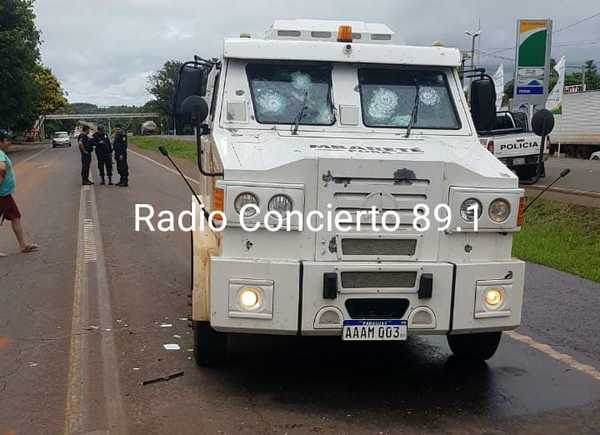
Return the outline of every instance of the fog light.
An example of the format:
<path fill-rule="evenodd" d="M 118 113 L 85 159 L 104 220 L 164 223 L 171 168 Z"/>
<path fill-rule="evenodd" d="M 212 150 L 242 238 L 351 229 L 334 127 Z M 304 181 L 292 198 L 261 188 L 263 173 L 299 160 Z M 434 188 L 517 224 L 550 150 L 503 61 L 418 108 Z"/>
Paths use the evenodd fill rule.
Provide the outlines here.
<path fill-rule="evenodd" d="M 490 288 L 486 290 L 484 295 L 486 304 L 492 309 L 496 309 L 500 307 L 504 300 L 504 289 L 494 287 L 496 288 Z"/>
<path fill-rule="evenodd" d="M 243 288 L 239 295 L 239 299 L 241 307 L 246 310 L 250 311 L 259 308 L 261 303 L 260 290 L 256 288 Z"/>

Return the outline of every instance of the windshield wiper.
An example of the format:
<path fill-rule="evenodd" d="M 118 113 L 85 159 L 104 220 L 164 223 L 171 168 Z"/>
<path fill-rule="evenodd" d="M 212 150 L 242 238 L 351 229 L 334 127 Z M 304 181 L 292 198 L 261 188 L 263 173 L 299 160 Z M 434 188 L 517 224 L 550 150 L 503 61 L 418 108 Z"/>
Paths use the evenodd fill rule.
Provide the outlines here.
<path fill-rule="evenodd" d="M 420 99 L 420 86 L 416 78 L 414 80 L 416 90 L 416 94 L 411 113 L 411 115 L 405 136 L 403 137 L 409 138 L 413 127 L 416 121 L 418 114 L 418 110 Z"/>
<path fill-rule="evenodd" d="M 307 108 L 307 102 L 309 93 L 309 89 L 305 93 L 302 104 L 302 107 L 300 111 L 294 120 L 294 124 L 291 133 L 293 135 L 297 135 L 300 123 L 304 116 L 304 114 Z"/>

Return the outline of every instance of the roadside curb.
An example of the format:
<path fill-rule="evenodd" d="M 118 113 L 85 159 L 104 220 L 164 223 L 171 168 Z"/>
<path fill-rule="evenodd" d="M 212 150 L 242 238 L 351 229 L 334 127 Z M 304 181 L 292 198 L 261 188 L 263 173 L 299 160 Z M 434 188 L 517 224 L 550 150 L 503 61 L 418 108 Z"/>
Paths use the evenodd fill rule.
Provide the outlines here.
<path fill-rule="evenodd" d="M 573 195 L 581 196 L 585 196 L 593 198 L 600 199 L 600 192 L 585 191 L 572 189 L 568 189 L 556 187 L 552 187 L 547 191 L 557 193 Z M 528 189 L 540 191 L 544 190 L 548 186 L 542 185 L 535 185 L 533 186 L 525 186 L 525 190 L 530 190 Z"/>

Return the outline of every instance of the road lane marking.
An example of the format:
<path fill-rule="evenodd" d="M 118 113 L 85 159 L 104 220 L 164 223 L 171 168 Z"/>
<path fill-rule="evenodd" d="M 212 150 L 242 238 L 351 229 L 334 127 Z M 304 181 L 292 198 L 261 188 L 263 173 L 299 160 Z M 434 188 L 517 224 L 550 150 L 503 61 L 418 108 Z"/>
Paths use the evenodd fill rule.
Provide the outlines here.
<path fill-rule="evenodd" d="M 576 360 L 568 354 L 562 353 L 556 350 L 549 345 L 538 342 L 530 337 L 513 331 L 509 331 L 505 334 L 513 339 L 522 343 L 536 350 L 545 354 L 551 358 L 556 360 L 572 368 L 588 375 L 597 381 L 600 381 L 600 371 L 590 365 L 581 363 Z"/>
<path fill-rule="evenodd" d="M 175 170 L 167 166 L 162 164 L 151 158 L 139 153 L 132 150 L 129 150 L 129 152 L 158 166 L 176 175 L 180 176 L 180 174 Z M 199 185 L 200 181 L 188 176 L 184 175 L 187 180 L 195 183 Z"/>
<path fill-rule="evenodd" d="M 87 269 L 84 265 L 81 253 L 84 249 L 84 232 L 83 217 L 86 211 L 86 190 L 81 189 L 80 194 L 78 241 L 72 315 L 71 337 L 70 341 L 69 364 L 65 420 L 65 434 L 68 435 L 83 432 L 82 423 L 83 418 L 82 403 L 87 390 L 84 386 L 83 377 L 83 372 L 87 366 L 84 362 L 86 352 L 87 337 L 78 333 L 88 324 L 87 296 L 83 302 L 83 290 L 86 286 L 87 280 Z"/>
<path fill-rule="evenodd" d="M 47 147 L 30 156 L 22 160 L 15 163 L 15 167 L 19 167 L 19 166 L 28 162 L 32 160 L 50 149 L 51 148 Z"/>
<path fill-rule="evenodd" d="M 109 434 L 126 434 L 126 421 L 119 379 L 119 371 L 114 334 L 110 333 L 102 333 L 101 338 L 102 362 L 104 394 Z M 90 204 L 91 217 L 95 224 L 96 272 L 98 295 L 98 308 L 100 316 L 100 327 L 104 330 L 112 330 L 114 322 L 113 323 L 111 300 L 103 252 L 103 248 L 100 230 L 100 224 L 95 196 L 95 190 L 90 188 Z"/>
<path fill-rule="evenodd" d="M 72 330 L 70 348 L 67 399 L 65 414 L 65 434 L 69 435 L 89 432 L 90 428 L 86 428 L 86 417 L 92 413 L 91 407 L 98 402 L 89 398 L 89 384 L 97 378 L 97 373 L 91 370 L 88 364 L 88 355 L 91 344 L 87 334 L 78 334 L 89 325 L 91 292 L 95 289 L 101 331 L 106 331 L 100 335 L 100 350 L 102 357 L 102 387 L 107 428 L 110 434 L 124 434 L 126 430 L 126 422 L 120 385 L 114 334 L 105 332 L 113 329 L 112 310 L 105 265 L 98 213 L 94 189 L 89 186 L 82 186 L 80 197 L 78 241 L 73 307 Z"/>
<path fill-rule="evenodd" d="M 97 260 L 97 249 L 95 237 L 95 227 L 94 223 L 92 219 L 84 219 L 83 226 L 84 263 L 95 263 Z"/>

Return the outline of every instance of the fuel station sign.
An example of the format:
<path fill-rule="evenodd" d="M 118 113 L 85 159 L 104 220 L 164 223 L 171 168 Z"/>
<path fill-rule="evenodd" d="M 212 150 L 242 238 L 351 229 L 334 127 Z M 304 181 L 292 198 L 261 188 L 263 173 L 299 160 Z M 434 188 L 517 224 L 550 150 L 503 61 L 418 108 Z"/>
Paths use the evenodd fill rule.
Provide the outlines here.
<path fill-rule="evenodd" d="M 531 106 L 543 106 L 548 92 L 552 29 L 552 21 L 547 19 L 536 20 L 522 19 L 517 22 L 517 39 L 514 101 L 520 104 L 527 104 Z"/>

